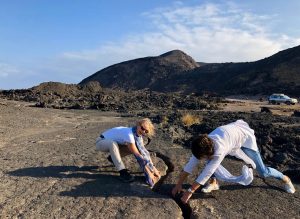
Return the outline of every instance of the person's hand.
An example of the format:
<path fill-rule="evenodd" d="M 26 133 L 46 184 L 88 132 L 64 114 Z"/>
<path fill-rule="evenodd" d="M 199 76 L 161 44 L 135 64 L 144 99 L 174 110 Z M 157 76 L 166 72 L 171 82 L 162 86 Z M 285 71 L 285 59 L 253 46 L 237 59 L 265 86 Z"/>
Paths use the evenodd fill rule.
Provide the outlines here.
<path fill-rule="evenodd" d="M 176 185 L 172 190 L 172 196 L 175 197 L 175 195 L 181 192 L 182 190 L 182 185 Z"/>
<path fill-rule="evenodd" d="M 152 172 L 148 166 L 145 166 L 145 170 L 146 170 L 149 176 L 153 183 L 154 184 L 156 184 L 160 178 L 156 176 L 155 176 L 154 172 Z"/>
<path fill-rule="evenodd" d="M 161 178 L 154 175 L 152 175 L 151 178 L 154 184 L 156 184 L 159 180 Z"/>
<path fill-rule="evenodd" d="M 187 191 L 186 190 L 181 198 L 181 200 L 185 205 L 191 197 L 193 193 Z"/>
<path fill-rule="evenodd" d="M 161 176 L 159 169 L 158 171 L 154 166 L 153 172 L 156 177 L 160 178 Z"/>

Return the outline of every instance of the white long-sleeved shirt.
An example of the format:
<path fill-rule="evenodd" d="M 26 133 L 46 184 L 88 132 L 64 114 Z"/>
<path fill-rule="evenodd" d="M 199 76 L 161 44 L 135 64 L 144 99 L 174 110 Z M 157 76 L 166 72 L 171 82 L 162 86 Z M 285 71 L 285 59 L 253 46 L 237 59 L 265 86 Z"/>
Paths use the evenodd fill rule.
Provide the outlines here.
<path fill-rule="evenodd" d="M 115 141 L 119 144 L 135 143 L 134 136 L 134 134 L 132 130 L 132 127 L 116 127 L 107 130 L 101 134 L 105 139 L 109 139 Z"/>
<path fill-rule="evenodd" d="M 204 185 L 206 182 L 215 172 L 220 166 L 222 162 L 226 155 L 231 155 L 243 160 L 248 164 L 251 164 L 255 170 L 256 166 L 252 159 L 249 158 L 241 149 L 242 146 L 253 150 L 258 152 L 258 148 L 256 143 L 256 139 L 254 135 L 254 130 L 250 128 L 248 124 L 242 120 L 237 120 L 237 121 L 217 128 L 208 135 L 210 139 L 212 139 L 214 147 L 214 153 L 211 160 L 205 165 L 205 167 L 196 180 L 199 184 Z M 188 163 L 184 166 L 184 171 L 191 174 L 196 165 L 200 162 L 196 157 L 192 155 Z"/>

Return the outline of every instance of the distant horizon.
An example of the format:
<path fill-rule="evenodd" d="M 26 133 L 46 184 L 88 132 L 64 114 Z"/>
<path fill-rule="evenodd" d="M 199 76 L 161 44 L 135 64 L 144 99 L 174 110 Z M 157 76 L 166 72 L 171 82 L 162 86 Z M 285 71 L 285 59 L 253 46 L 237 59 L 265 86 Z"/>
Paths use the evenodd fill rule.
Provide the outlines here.
<path fill-rule="evenodd" d="M 48 81 L 70 84 L 78 84 L 81 80 L 106 67 L 122 62 L 150 56 L 158 56 L 166 52 L 178 49 L 190 56 L 197 62 L 207 63 L 250 62 L 259 60 L 273 55 L 280 51 L 300 45 L 300 30 L 298 26 L 300 19 L 298 15 L 300 4 L 299 0 L 290 0 L 288 4 L 280 0 L 250 1 L 242 1 L 234 0 L 230 1 L 218 0 L 207 1 L 201 0 L 173 1 L 168 0 L 164 1 L 139 2 L 138 0 L 101 2 L 96 0 L 84 1 L 54 0 L 50 2 L 31 0 L 24 1 L 12 0 L 1 0 L 0 5 L 0 90 L 18 89 L 29 88 Z"/>

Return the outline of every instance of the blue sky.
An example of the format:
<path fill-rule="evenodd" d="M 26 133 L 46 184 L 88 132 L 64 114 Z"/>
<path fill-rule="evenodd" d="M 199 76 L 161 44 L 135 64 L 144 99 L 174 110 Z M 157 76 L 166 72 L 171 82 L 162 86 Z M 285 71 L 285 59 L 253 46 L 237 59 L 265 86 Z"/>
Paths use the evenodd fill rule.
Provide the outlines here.
<path fill-rule="evenodd" d="M 107 66 L 127 60 L 148 56 L 156 56 L 171 50 L 180 49 L 200 62 L 231 62 L 254 61 L 272 55 L 281 50 L 300 45 L 300 16 L 296 15 L 300 12 L 300 0 L 249 0 L 217 1 L 187 0 L 183 1 L 157 0 L 142 1 L 138 0 L 0 0 L 0 89 L 7 89 L 28 88 L 47 81 L 56 81 L 66 83 L 78 83 L 86 77 Z"/>

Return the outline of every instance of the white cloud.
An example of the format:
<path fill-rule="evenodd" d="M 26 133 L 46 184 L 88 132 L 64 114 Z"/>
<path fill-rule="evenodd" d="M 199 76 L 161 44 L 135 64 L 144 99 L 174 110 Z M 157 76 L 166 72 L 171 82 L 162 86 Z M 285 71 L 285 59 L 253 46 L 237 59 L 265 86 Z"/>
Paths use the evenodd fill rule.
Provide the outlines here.
<path fill-rule="evenodd" d="M 194 7 L 184 6 L 183 2 L 177 2 L 174 6 L 167 8 L 158 8 L 153 11 L 142 14 L 149 19 L 155 27 L 152 32 L 132 35 L 118 42 L 109 42 L 96 49 L 88 51 L 70 52 L 63 54 L 62 58 L 67 62 L 71 62 L 76 60 L 79 65 L 80 62 L 90 63 L 93 67 L 97 67 L 94 71 L 109 65 L 135 58 L 158 55 L 173 49 L 180 49 L 193 57 L 196 61 L 211 62 L 229 62 L 254 61 L 271 55 L 283 49 L 299 44 L 300 38 L 297 39 L 271 32 L 266 24 L 271 24 L 273 15 L 259 15 L 240 9 L 235 3 L 217 4 L 204 4 Z"/>
<path fill-rule="evenodd" d="M 144 24 L 152 30 L 147 32 L 136 32 L 119 39 L 119 41 L 113 42 L 102 42 L 101 46 L 89 50 L 79 51 L 68 51 L 51 60 L 40 62 L 40 66 L 36 65 L 33 71 L 40 75 L 36 77 L 39 82 L 52 80 L 67 83 L 77 83 L 86 77 L 105 67 L 127 60 L 148 56 L 156 56 L 171 50 L 179 49 L 185 52 L 191 56 L 197 61 L 204 62 L 231 62 L 254 61 L 270 56 L 281 50 L 289 48 L 300 44 L 300 38 L 296 38 L 280 33 L 272 32 L 273 19 L 275 15 L 259 15 L 243 9 L 234 3 L 214 4 L 209 3 L 196 6 L 186 6 L 184 2 L 176 1 L 174 5 L 167 8 L 158 8 L 152 11 L 146 12 L 141 15 L 149 21 Z M 0 64 L 0 77 L 7 77 L 18 72 L 18 69 Z"/>
<path fill-rule="evenodd" d="M 38 78 L 40 74 L 27 67 L 21 66 L 17 66 L 12 64 L 1 62 L 0 63 L 0 90 L 5 89 L 15 89 L 28 88 L 32 86 L 37 84 L 37 78 Z"/>
<path fill-rule="evenodd" d="M 5 63 L 0 63 L 0 78 L 6 78 L 12 76 L 14 76 L 20 73 L 20 70 L 15 66 Z"/>

